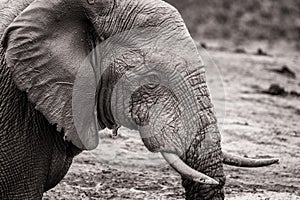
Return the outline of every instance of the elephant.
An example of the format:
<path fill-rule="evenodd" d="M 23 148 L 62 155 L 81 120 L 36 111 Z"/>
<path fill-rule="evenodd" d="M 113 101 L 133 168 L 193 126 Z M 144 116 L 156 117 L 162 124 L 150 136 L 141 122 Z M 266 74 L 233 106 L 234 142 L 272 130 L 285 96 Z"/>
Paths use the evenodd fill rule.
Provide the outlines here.
<path fill-rule="evenodd" d="M 229 154 L 221 150 L 221 137 L 205 78 L 204 64 L 178 10 L 162 0 L 56 0 L 49 1 L 41 0 L 1 0 L 0 5 L 0 34 L 1 41 L 0 52 L 0 129 L 0 199 L 41 199 L 44 192 L 52 188 L 62 180 L 72 163 L 72 159 L 83 151 L 95 149 L 99 143 L 98 130 L 106 128 L 116 130 L 120 125 L 139 131 L 144 145 L 152 152 L 162 154 L 165 159 L 182 177 L 182 184 L 186 191 L 186 199 L 224 199 L 225 176 L 223 170 L 223 164 L 244 167 L 260 167 L 277 163 L 279 159 L 251 159 Z"/>

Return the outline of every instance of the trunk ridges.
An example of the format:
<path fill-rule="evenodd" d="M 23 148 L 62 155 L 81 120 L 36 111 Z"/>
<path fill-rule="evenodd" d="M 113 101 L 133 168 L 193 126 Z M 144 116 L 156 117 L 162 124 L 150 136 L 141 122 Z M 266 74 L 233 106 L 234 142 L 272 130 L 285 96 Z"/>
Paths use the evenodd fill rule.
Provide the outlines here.
<path fill-rule="evenodd" d="M 187 179 L 183 178 L 182 184 L 186 191 L 186 199 L 192 199 L 190 200 L 199 199 L 224 199 L 224 193 L 223 189 L 225 182 L 225 177 L 223 171 L 223 166 L 222 162 L 217 162 L 212 164 L 211 165 L 210 160 L 203 160 L 199 166 L 201 167 L 197 168 L 193 168 L 211 177 L 220 183 L 218 184 L 220 185 L 206 185 L 197 183 Z M 207 157 L 212 157 L 215 155 L 211 154 L 211 155 Z M 201 169 L 205 168 L 205 170 Z"/>
<path fill-rule="evenodd" d="M 225 182 L 225 176 L 223 170 L 223 163 L 222 152 L 221 148 L 220 141 L 213 145 L 208 149 L 202 145 L 206 135 L 211 133 L 207 131 L 212 129 L 208 127 L 203 130 L 199 132 L 203 133 L 196 139 L 195 139 L 186 153 L 185 158 L 183 158 L 189 166 L 198 171 L 214 179 L 219 182 L 219 185 L 205 185 L 194 182 L 185 178 L 182 178 L 182 183 L 186 191 L 186 199 L 213 199 L 215 200 L 220 199 L 224 199 L 224 193 L 223 189 Z M 211 126 L 216 126 L 216 124 L 212 124 Z"/>

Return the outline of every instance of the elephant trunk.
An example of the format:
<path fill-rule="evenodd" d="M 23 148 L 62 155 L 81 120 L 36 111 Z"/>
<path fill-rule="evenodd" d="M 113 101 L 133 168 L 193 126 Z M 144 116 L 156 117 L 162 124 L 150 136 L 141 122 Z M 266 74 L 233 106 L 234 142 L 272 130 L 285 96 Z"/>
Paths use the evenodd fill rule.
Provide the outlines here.
<path fill-rule="evenodd" d="M 182 183 L 186 191 L 186 199 L 194 200 L 199 199 L 206 199 L 219 200 L 224 199 L 224 192 L 223 187 L 225 183 L 225 176 L 223 170 L 223 154 L 221 149 L 220 142 L 215 143 L 211 143 L 209 140 L 210 134 L 208 130 L 205 134 L 205 138 L 201 143 L 199 140 L 195 139 L 186 153 L 183 159 L 189 166 L 198 171 L 205 174 L 210 177 L 219 182 L 219 185 L 214 185 L 202 184 L 191 180 L 186 178 L 187 177 L 182 177 Z M 217 131 L 217 125 L 214 123 L 215 131 Z"/>

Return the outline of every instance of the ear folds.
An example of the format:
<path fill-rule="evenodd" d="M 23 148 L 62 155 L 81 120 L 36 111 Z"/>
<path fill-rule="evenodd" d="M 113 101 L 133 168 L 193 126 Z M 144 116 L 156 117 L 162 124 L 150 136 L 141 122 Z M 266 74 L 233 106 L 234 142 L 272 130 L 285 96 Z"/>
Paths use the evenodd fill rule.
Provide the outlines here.
<path fill-rule="evenodd" d="M 28 93 L 29 100 L 36 105 L 36 109 L 43 113 L 51 124 L 56 124 L 59 130 L 63 129 L 66 140 L 71 142 L 78 147 L 82 149 L 94 149 L 98 144 L 97 124 L 94 118 L 94 112 L 96 85 L 92 69 L 88 62 L 83 62 L 92 48 L 88 43 L 91 39 L 88 32 L 89 26 L 78 7 L 71 8 L 71 7 L 55 0 L 53 1 L 36 1 L 29 5 L 14 21 L 8 28 L 4 36 L 5 46 L 7 48 L 6 55 L 7 64 L 12 73 L 15 82 L 19 89 Z"/>

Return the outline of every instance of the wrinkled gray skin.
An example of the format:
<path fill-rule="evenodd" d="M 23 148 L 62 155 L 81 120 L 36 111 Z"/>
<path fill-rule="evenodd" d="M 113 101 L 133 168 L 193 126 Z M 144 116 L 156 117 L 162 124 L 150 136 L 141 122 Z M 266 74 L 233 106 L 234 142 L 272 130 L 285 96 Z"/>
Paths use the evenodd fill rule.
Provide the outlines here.
<path fill-rule="evenodd" d="M 81 151 L 71 144 L 63 141 L 62 134 L 56 131 L 56 126 L 51 125 L 40 112 L 34 109 L 34 105 L 28 101 L 27 94 L 18 89 L 12 79 L 12 75 L 7 66 L 4 59 L 5 49 L 0 45 L 0 131 L 0 199 L 38 199 L 42 197 L 43 192 L 55 186 L 64 176 L 67 172 L 71 164 L 73 157 Z M 17 1 L 0 1 L 0 36 L 2 36 L 4 30 L 12 21 L 17 14 L 27 6 L 26 1 Z"/>
<path fill-rule="evenodd" d="M 92 48 L 97 38 L 108 38 L 117 33 L 135 28 L 144 28 L 152 26 L 163 27 L 161 34 L 168 34 L 170 39 L 174 38 L 188 43 L 192 41 L 180 16 L 174 8 L 160 0 L 134 0 L 128 1 L 122 0 L 95 0 L 95 5 L 89 5 L 85 0 L 69 1 L 54 0 L 50 3 L 46 1 L 39 3 L 23 0 L 0 1 L 0 37 L 4 36 L 2 42 L 0 60 L 0 131 L 0 199 L 38 199 L 42 197 L 43 192 L 55 186 L 64 176 L 69 168 L 73 157 L 85 149 L 77 140 L 72 138 L 72 131 L 69 118 L 70 108 L 67 103 L 62 106 L 60 100 L 67 102 L 71 97 L 66 94 L 71 90 L 78 63 L 83 59 Z M 130 119 L 138 125 L 145 145 L 151 152 L 165 152 L 180 153 L 182 160 L 191 167 L 219 181 L 219 185 L 204 185 L 183 178 L 183 185 L 186 190 L 186 199 L 224 199 L 223 187 L 225 182 L 222 164 L 222 154 L 220 144 L 220 136 L 205 82 L 203 68 L 191 70 L 183 63 L 175 59 L 160 57 L 169 68 L 176 66 L 182 80 L 173 82 L 177 95 L 170 89 L 151 82 L 132 91 L 130 108 L 117 106 L 117 111 L 124 113 L 121 117 Z M 109 105 L 105 100 L 110 99 L 111 92 L 103 91 L 101 87 L 98 99 L 98 115 L 101 128 L 114 126 L 114 115 L 110 114 Z M 116 80 L 125 73 L 123 67 L 116 63 L 103 75 L 107 80 Z M 21 21 L 26 19 L 27 23 L 16 22 L 11 28 L 6 29 L 12 22 L 30 3 L 32 8 L 21 17 Z M 199 123 L 193 134 L 186 134 L 182 127 L 188 125 L 192 131 L 196 119 Z M 181 109 L 190 109 L 189 116 L 185 116 L 185 121 L 180 117 Z M 156 133 L 147 138 L 142 135 L 152 131 L 149 127 L 156 127 Z M 52 70 L 52 66 L 59 66 L 61 71 L 48 74 L 42 74 Z M 130 63 L 133 54 L 129 56 L 122 56 L 124 63 Z M 54 52 L 49 54 L 53 43 L 65 48 L 56 48 Z M 151 109 L 154 105 L 160 107 L 159 115 Z M 184 87 L 192 89 L 194 96 L 189 96 Z M 109 89 L 117 81 L 111 81 L 105 83 Z M 61 81 L 69 82 L 71 86 L 59 85 Z M 129 125 L 123 120 L 118 120 L 119 125 Z M 117 104 L 123 99 L 115 98 L 112 103 Z M 62 127 L 64 131 L 57 132 L 56 125 Z M 189 108 L 188 105 L 192 105 L 195 99 L 196 107 Z M 185 101 L 185 107 L 180 106 L 180 101 Z M 63 136 L 68 136 L 72 139 L 65 141 Z M 188 123 L 187 117 L 195 120 Z M 48 8 L 40 11 L 39 6 Z M 172 74 L 166 79 L 173 80 Z M 42 22 L 37 26 L 33 25 L 38 22 Z M 143 65 L 133 66 L 143 68 Z M 52 13 L 48 17 L 45 13 Z M 40 47 L 47 44 L 47 48 Z M 66 24 L 63 20 L 69 20 Z M 87 30 L 82 33 L 81 29 Z M 162 119 L 157 121 L 153 118 Z M 41 11 L 43 17 L 39 16 Z M 36 19 L 31 21 L 31 17 Z"/>

